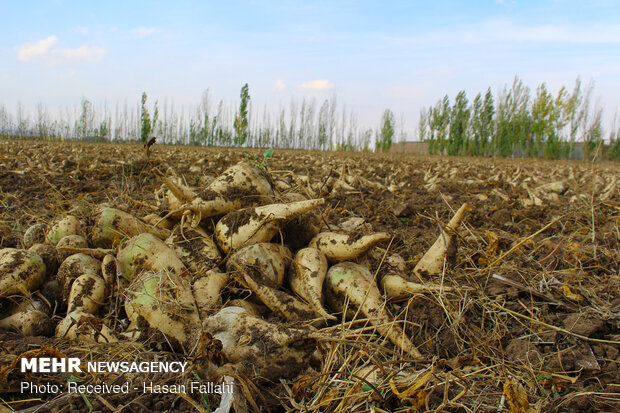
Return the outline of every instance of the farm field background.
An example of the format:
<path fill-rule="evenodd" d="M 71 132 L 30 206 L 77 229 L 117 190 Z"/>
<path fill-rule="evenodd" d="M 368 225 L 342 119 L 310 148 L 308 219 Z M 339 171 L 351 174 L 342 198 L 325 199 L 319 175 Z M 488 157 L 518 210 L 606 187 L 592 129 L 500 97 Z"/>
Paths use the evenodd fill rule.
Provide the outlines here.
<path fill-rule="evenodd" d="M 365 220 L 358 230 L 367 233 L 385 231 L 391 238 L 358 260 L 381 278 L 384 256 L 396 253 L 404 259 L 408 274 L 441 233 L 452 215 L 465 202 L 469 206 L 466 218 L 457 231 L 458 249 L 451 251 L 444 273 L 416 281 L 454 287 L 455 291 L 412 295 L 409 299 L 389 300 L 387 306 L 425 358 L 414 362 L 364 323 L 330 322 L 319 326 L 318 351 L 303 365 L 294 366 L 282 379 L 260 380 L 237 366 L 230 367 L 247 387 L 241 402 L 251 411 L 253 404 L 277 411 L 380 411 L 403 412 L 414 407 L 421 411 L 526 411 L 612 411 L 620 409 L 620 167 L 617 163 L 515 159 L 416 156 L 412 155 L 280 150 L 263 160 L 263 150 L 153 145 L 148 160 L 141 145 L 27 141 L 0 141 L 0 247 L 23 248 L 23 233 L 34 223 L 48 224 L 69 213 L 88 223 L 102 202 L 140 217 L 157 211 L 155 193 L 163 184 L 155 170 L 182 177 L 189 187 L 199 188 L 229 167 L 242 160 L 267 168 L 272 180 L 285 182 L 290 189 L 276 194 L 280 200 L 289 191 L 311 198 L 325 197 L 325 204 L 319 208 L 321 225 L 336 227 L 354 216 Z M 184 357 L 150 343 L 75 344 L 52 337 L 22 337 L 12 331 L 0 332 L 0 389 L 0 401 L 17 410 L 50 402 L 51 397 L 30 401 L 14 389 L 19 373 L 1 370 L 22 353 L 49 345 L 66 355 L 85 355 L 98 361 L 112 355 L 143 358 Z M 219 405 L 219 397 L 127 394 L 87 398 L 94 412 L 124 406 L 123 411 L 185 411 Z M 224 374 L 214 357 L 192 358 L 190 374 L 203 379 Z M 121 327 L 115 320 L 127 317 L 112 296 L 96 313 L 107 325 Z M 53 411 L 87 411 L 86 397 L 66 396 L 63 404 L 52 404 Z M 223 290 L 227 300 L 244 295 L 236 285 Z M 348 186 L 327 186 L 328 177 L 344 179 L 350 177 Z M 0 309 L 7 310 L 11 303 L 3 300 Z M 272 313 L 263 317 L 280 324 Z M 53 319 L 57 323 L 63 315 L 60 309 Z"/>

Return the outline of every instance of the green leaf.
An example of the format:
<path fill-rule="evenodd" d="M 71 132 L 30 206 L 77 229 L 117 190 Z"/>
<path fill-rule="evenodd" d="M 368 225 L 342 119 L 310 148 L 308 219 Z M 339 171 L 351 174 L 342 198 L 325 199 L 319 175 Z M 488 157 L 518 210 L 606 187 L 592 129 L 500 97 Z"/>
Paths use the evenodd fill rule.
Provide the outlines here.
<path fill-rule="evenodd" d="M 274 154 L 274 150 L 271 148 L 270 148 L 266 150 L 263 155 L 263 158 L 269 158 L 273 156 Z"/>
<path fill-rule="evenodd" d="M 212 410 L 208 396 L 208 394 L 204 393 L 203 393 L 201 397 L 201 402 L 203 406 L 204 407 L 210 411 Z M 200 376 L 194 371 L 193 373 L 196 379 L 200 382 L 202 382 L 202 380 Z"/>
<path fill-rule="evenodd" d="M 175 405 L 180 398 L 181 397 L 177 395 L 173 401 L 171 405 L 167 411 L 169 412 L 173 410 L 175 407 Z"/>
<path fill-rule="evenodd" d="M 93 406 L 89 399 L 87 398 L 85 394 L 80 392 L 80 396 L 81 396 L 84 402 L 90 411 L 94 410 L 93 409 Z M 72 375 L 67 379 L 67 383 L 74 382 L 84 382 L 85 380 L 80 378 L 73 375 Z"/>
<path fill-rule="evenodd" d="M 73 382 L 79 383 L 80 382 L 84 382 L 85 380 L 73 375 L 73 373 L 67 380 L 68 383 Z"/>
<path fill-rule="evenodd" d="M 367 392 L 373 391 L 372 390 L 372 388 L 368 383 L 364 383 L 362 386 L 362 391 Z"/>
<path fill-rule="evenodd" d="M 87 406 L 89 410 L 89 412 L 93 410 L 93 406 L 92 404 L 86 396 L 82 393 L 80 393 L 81 396 Z"/>
<path fill-rule="evenodd" d="M 201 397 L 201 402 L 203 407 L 204 407 L 210 411 L 212 410 L 208 396 L 208 394 L 204 393 L 203 393 Z"/>
<path fill-rule="evenodd" d="M 551 373 L 542 373 L 540 374 L 539 374 L 538 378 L 540 381 L 551 380 L 553 377 Z"/>

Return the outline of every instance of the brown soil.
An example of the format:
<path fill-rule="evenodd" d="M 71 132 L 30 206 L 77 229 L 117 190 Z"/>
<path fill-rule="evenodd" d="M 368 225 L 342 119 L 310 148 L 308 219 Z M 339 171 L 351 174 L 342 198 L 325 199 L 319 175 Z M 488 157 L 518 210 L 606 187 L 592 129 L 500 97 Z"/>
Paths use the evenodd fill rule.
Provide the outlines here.
<path fill-rule="evenodd" d="M 605 194 L 604 189 L 620 172 L 618 164 L 528 160 L 458 158 L 292 151 L 277 151 L 271 161 L 272 178 L 289 180 L 290 172 L 307 179 L 318 191 L 328 176 L 345 164 L 353 177 L 362 177 L 381 186 L 370 186 L 357 179 L 354 192 L 338 191 L 327 198 L 318 225 L 335 225 L 347 217 L 362 216 L 375 232 L 386 231 L 393 238 L 378 245 L 404 257 L 409 274 L 462 202 L 470 205 L 469 213 L 459 229 L 455 259 L 444 274 L 416 280 L 422 283 L 440 283 L 461 288 L 457 293 L 416 295 L 409 300 L 388 303 L 390 312 L 399 318 L 426 360 L 416 362 L 398 353 L 393 345 L 376 334 L 362 321 L 343 331 L 336 323 L 318 325 L 320 346 L 305 370 L 280 380 L 266 381 L 246 376 L 244 395 L 273 411 L 350 411 L 407 411 L 494 412 L 508 409 L 504 385 L 510 376 L 521 384 L 533 411 L 552 412 L 620 411 L 620 192 Z M 199 162 L 203 173 L 215 176 L 245 157 L 242 150 L 211 148 L 153 146 L 148 161 L 140 145 L 128 145 L 0 141 L 0 247 L 22 247 L 23 232 L 34 223 L 48 223 L 69 213 L 88 223 L 97 205 L 104 202 L 140 217 L 153 212 L 155 192 L 162 184 L 152 168 L 164 171 L 170 166 L 192 186 L 201 180 L 189 170 Z M 50 346 L 65 355 L 90 360 L 190 360 L 190 372 L 183 376 L 134 374 L 117 380 L 171 384 L 192 380 L 217 381 L 223 373 L 206 353 L 189 358 L 166 350 L 163 337 L 153 337 L 152 343 L 77 346 L 52 338 L 38 337 L 24 338 L 10 332 L 0 332 L 0 408 L 27 409 L 49 403 L 42 411 L 92 412 L 180 412 L 216 409 L 221 396 L 128 393 L 91 396 L 20 393 L 18 385 L 25 375 L 8 367 L 18 354 Z M 541 203 L 529 205 L 528 191 L 553 181 L 563 181 L 569 189 L 560 194 L 538 193 Z M 111 297 L 98 316 L 123 315 L 123 303 Z M 27 378 L 36 382 L 65 384 L 70 376 L 50 374 Z M 304 229 L 303 220 L 284 231 L 283 237 Z M 90 374 L 78 378 L 87 382 L 101 380 Z M 235 228 L 252 217 L 239 215 Z M 123 323 L 117 319 L 111 325 L 122 331 Z M 59 306 L 54 321 L 64 316 Z"/>

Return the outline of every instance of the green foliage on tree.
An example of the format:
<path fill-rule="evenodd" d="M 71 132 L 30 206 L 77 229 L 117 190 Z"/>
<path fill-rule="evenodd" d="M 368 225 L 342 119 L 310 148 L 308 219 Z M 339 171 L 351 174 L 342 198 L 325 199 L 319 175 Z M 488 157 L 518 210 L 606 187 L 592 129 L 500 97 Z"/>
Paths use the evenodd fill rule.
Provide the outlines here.
<path fill-rule="evenodd" d="M 153 113 L 153 117 L 151 123 L 151 134 L 155 134 L 157 131 L 158 124 L 159 118 L 158 120 L 159 114 L 158 101 L 155 101 Z"/>
<path fill-rule="evenodd" d="M 592 119 L 587 124 L 584 136 L 584 153 L 587 157 L 598 156 L 597 152 L 602 146 L 603 142 L 602 113 L 602 109 L 597 108 Z"/>
<path fill-rule="evenodd" d="M 482 112 L 480 118 L 480 136 L 482 149 L 487 153 L 490 139 L 494 132 L 494 122 L 495 108 L 493 96 L 490 87 L 485 94 L 484 100 L 482 106 Z"/>
<path fill-rule="evenodd" d="M 572 92 L 562 86 L 555 97 L 549 92 L 545 83 L 538 86 L 535 95 L 531 99 L 529 88 L 516 76 L 511 86 L 504 87 L 499 93 L 496 104 L 489 87 L 484 97 L 479 92 L 469 106 L 464 90 L 458 93 L 453 106 L 449 106 L 449 96 L 445 96 L 427 109 L 421 109 L 418 126 L 418 138 L 427 143 L 430 154 L 443 154 L 446 148 L 449 155 L 466 154 L 477 156 L 483 155 L 502 156 L 544 156 L 549 159 L 574 158 L 576 145 L 581 145 L 584 157 L 615 159 L 620 150 L 615 131 L 610 134 L 608 144 L 603 140 L 602 109 L 598 107 L 591 108 L 592 85 L 582 87 L 581 79 L 577 78 Z"/>
<path fill-rule="evenodd" d="M 537 156 L 544 142 L 544 149 L 545 157 L 554 157 L 557 153 L 557 137 L 555 133 L 555 124 L 558 113 L 554 100 L 551 94 L 547 90 L 544 82 L 537 88 L 536 95 L 533 101 L 531 111 L 532 121 L 531 130 L 534 138 L 527 149 L 528 156 Z"/>
<path fill-rule="evenodd" d="M 464 153 L 467 137 L 470 114 L 470 110 L 465 91 L 460 91 L 457 95 L 453 106 L 450 112 L 450 121 L 447 148 L 448 155 L 459 155 Z"/>
<path fill-rule="evenodd" d="M 485 155 L 488 150 L 489 140 L 493 133 L 493 125 L 495 110 L 493 96 L 489 87 L 483 98 L 480 93 L 475 97 L 471 109 L 470 134 L 468 140 L 467 151 L 469 155 L 476 156 Z"/>
<path fill-rule="evenodd" d="M 241 88 L 240 96 L 241 100 L 238 112 L 235 116 L 234 125 L 235 136 L 234 137 L 234 144 L 240 146 L 246 143 L 248 132 L 248 128 L 249 124 L 248 119 L 248 107 L 250 98 L 249 91 L 249 87 L 247 83 Z"/>
<path fill-rule="evenodd" d="M 197 146 L 201 144 L 202 140 L 200 135 L 201 129 L 200 131 L 200 127 L 195 120 L 190 120 L 189 133 L 189 144 L 192 145 Z"/>
<path fill-rule="evenodd" d="M 94 115 L 93 111 L 92 104 L 87 98 L 83 98 L 81 104 L 81 113 L 76 125 L 75 129 L 78 139 L 86 140 L 93 136 L 93 131 Z"/>
<path fill-rule="evenodd" d="M 434 154 L 438 153 L 443 155 L 450 123 L 450 104 L 448 95 L 446 95 L 429 110 L 429 115 L 428 119 L 430 132 L 428 140 L 429 146 L 429 153 Z"/>
<path fill-rule="evenodd" d="M 95 140 L 95 141 L 100 142 L 105 142 L 110 140 L 111 136 L 110 123 L 112 122 L 108 119 L 104 119 L 99 125 L 99 126 L 96 131 Z"/>
<path fill-rule="evenodd" d="M 517 148 L 523 149 L 527 144 L 531 122 L 530 105 L 530 89 L 524 85 L 521 79 L 515 77 L 511 91 L 512 100 L 510 109 L 513 114 L 511 120 L 512 137 L 508 141 L 506 146 L 508 149 L 502 152 L 501 156 L 511 156 Z"/>
<path fill-rule="evenodd" d="M 140 134 L 142 142 L 148 142 L 151 130 L 151 121 L 149 113 L 146 107 L 147 95 L 144 91 L 141 98 L 141 123 Z"/>
<path fill-rule="evenodd" d="M 443 153 L 445 149 L 448 135 L 449 129 L 451 110 L 450 101 L 448 95 L 445 95 L 439 104 L 440 111 L 439 112 L 439 119 L 440 121 L 437 140 L 438 140 L 438 148 L 439 153 Z"/>
<path fill-rule="evenodd" d="M 555 108 L 553 112 L 553 135 L 548 142 L 549 149 L 545 148 L 550 154 L 549 159 L 557 159 L 561 157 L 566 157 L 570 150 L 566 137 L 564 135 L 564 129 L 567 123 L 566 113 L 565 109 L 570 98 L 569 94 L 564 86 L 562 86 L 557 95 L 554 101 Z"/>
<path fill-rule="evenodd" d="M 428 127 L 426 128 L 422 125 L 421 129 L 428 129 L 424 135 L 426 135 L 426 140 L 428 148 L 428 152 L 433 155 L 437 153 L 437 138 L 438 130 L 437 132 L 438 118 L 438 109 L 436 105 L 429 108 L 425 119 L 421 117 L 419 121 L 426 121 Z"/>
<path fill-rule="evenodd" d="M 530 118 L 528 103 L 529 103 L 529 90 L 519 78 L 515 77 L 511 89 L 504 88 L 499 96 L 496 114 L 496 121 L 495 133 L 492 140 L 492 154 L 504 157 L 511 156 L 520 143 L 522 149 L 528 137 Z"/>
<path fill-rule="evenodd" d="M 383 152 L 387 152 L 393 144 L 393 139 L 395 132 L 394 128 L 395 126 L 394 115 L 392 111 L 386 108 L 382 117 L 381 127 L 378 138 L 377 143 L 378 148 Z"/>
<path fill-rule="evenodd" d="M 474 99 L 471 108 L 470 135 L 470 139 L 468 140 L 467 151 L 468 155 L 477 156 L 483 154 L 484 147 L 482 142 L 483 138 L 482 127 L 482 122 L 483 102 L 481 94 L 479 92 Z"/>

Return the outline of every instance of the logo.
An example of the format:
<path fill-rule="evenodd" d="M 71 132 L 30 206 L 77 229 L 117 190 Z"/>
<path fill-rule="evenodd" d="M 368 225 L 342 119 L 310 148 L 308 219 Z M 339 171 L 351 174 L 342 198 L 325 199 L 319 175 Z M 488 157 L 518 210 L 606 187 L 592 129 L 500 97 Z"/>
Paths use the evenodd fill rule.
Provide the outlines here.
<path fill-rule="evenodd" d="M 184 373 L 189 362 L 171 361 L 173 362 L 153 361 L 132 362 L 124 361 L 121 362 L 109 361 L 103 362 L 87 362 L 85 366 L 87 372 L 94 373 Z M 21 373 L 80 373 L 84 370 L 80 367 L 82 361 L 78 358 L 63 358 L 40 357 L 36 358 L 21 358 Z"/>
<path fill-rule="evenodd" d="M 80 362 L 80 358 L 59 358 L 42 357 L 38 358 L 21 358 L 21 372 L 24 373 L 28 372 L 35 373 L 75 373 L 73 372 L 81 373 Z"/>

